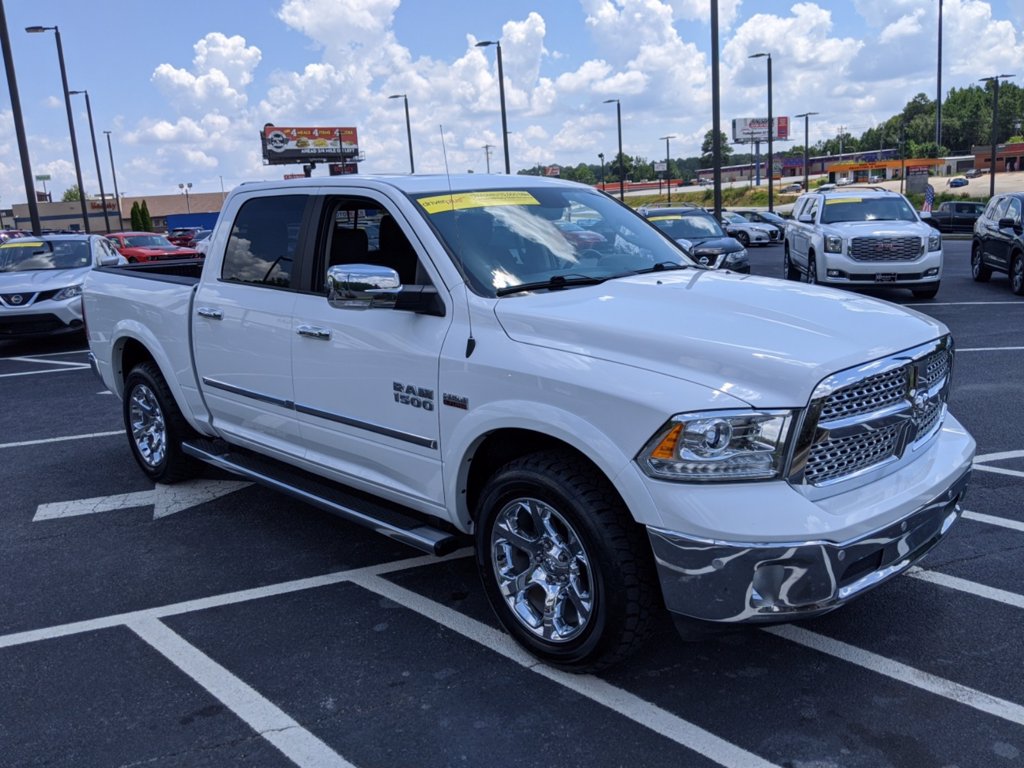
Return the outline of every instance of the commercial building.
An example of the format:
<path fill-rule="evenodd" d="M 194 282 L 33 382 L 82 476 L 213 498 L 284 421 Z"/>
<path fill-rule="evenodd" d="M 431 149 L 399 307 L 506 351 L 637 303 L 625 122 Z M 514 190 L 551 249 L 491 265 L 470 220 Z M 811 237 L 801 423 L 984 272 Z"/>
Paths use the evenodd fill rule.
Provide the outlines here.
<path fill-rule="evenodd" d="M 155 231 L 161 232 L 174 226 L 205 225 L 215 220 L 222 206 L 225 194 L 220 192 L 208 193 L 190 193 L 187 198 L 181 194 L 123 197 L 120 202 L 120 221 L 116 204 L 112 197 L 106 198 L 107 215 L 105 220 L 102 201 L 98 198 L 87 198 L 87 207 L 91 232 L 100 234 L 131 229 L 131 210 L 134 203 L 145 201 L 151 217 Z M 68 202 L 38 203 L 40 222 L 44 230 L 85 231 L 79 201 Z M 13 227 L 27 231 L 31 229 L 31 220 L 27 204 L 14 204 L 13 209 Z"/>

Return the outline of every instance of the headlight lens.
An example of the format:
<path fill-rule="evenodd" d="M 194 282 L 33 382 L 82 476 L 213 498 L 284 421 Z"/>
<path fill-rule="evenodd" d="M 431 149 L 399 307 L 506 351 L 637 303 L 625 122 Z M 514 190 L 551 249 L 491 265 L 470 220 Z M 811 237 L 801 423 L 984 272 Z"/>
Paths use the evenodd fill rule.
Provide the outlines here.
<path fill-rule="evenodd" d="M 928 239 L 928 251 L 937 251 L 941 249 L 941 234 L 938 232 L 929 234 Z"/>
<path fill-rule="evenodd" d="M 842 253 L 842 248 L 843 242 L 841 237 L 832 235 L 830 235 L 825 237 L 824 242 L 824 251 L 830 253 Z"/>
<path fill-rule="evenodd" d="M 742 250 L 727 254 L 725 258 L 725 263 L 730 264 L 740 263 L 747 260 L 748 254 L 747 249 L 740 249 Z"/>
<path fill-rule="evenodd" d="M 56 301 L 61 301 L 70 299 L 82 295 L 82 286 L 79 284 L 66 287 L 57 293 L 52 299 Z"/>
<path fill-rule="evenodd" d="M 686 482 L 703 482 L 775 479 L 781 474 L 787 437 L 793 418 L 792 411 L 763 411 L 736 410 L 679 414 L 672 417 L 648 443 L 637 459 L 645 473 L 654 478 Z"/>

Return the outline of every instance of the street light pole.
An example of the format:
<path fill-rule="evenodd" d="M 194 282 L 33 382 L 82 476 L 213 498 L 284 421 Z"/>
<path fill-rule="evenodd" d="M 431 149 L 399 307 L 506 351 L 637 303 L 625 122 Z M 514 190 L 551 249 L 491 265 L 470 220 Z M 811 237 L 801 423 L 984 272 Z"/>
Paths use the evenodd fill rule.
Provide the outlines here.
<path fill-rule="evenodd" d="M 190 181 L 186 183 L 179 183 L 178 185 L 179 189 L 183 190 L 186 198 L 187 213 L 191 214 L 190 213 L 189 191 L 193 185 Z"/>
<path fill-rule="evenodd" d="M 112 152 L 111 135 L 111 131 L 107 130 L 103 132 L 106 136 L 107 142 L 114 188 L 115 198 L 118 214 L 118 230 L 123 229 L 123 218 L 121 208 L 121 203 L 116 176 L 116 171 Z"/>
<path fill-rule="evenodd" d="M 993 113 L 991 134 L 990 163 L 989 175 L 990 177 L 990 197 L 993 197 L 995 193 L 995 177 L 996 169 L 995 164 L 996 158 L 999 93 L 1000 79 L 1007 79 L 1016 76 L 1012 74 L 999 74 L 999 75 L 982 78 L 978 82 L 993 82 Z"/>
<path fill-rule="evenodd" d="M 622 147 L 621 105 L 619 99 L 606 99 L 603 103 L 616 103 L 618 134 L 618 153 L 619 175 L 620 201 L 624 201 L 624 179 L 625 175 L 623 154 Z"/>
<path fill-rule="evenodd" d="M 80 91 L 70 91 L 71 95 L 85 94 L 88 120 L 96 170 L 106 231 L 108 234 L 111 230 L 106 205 L 105 195 L 97 146 L 91 109 L 91 105 L 89 95 L 87 90 Z"/>
<path fill-rule="evenodd" d="M 396 94 L 388 97 L 390 99 L 402 98 L 404 101 L 405 115 L 410 165 L 410 173 L 415 174 L 414 165 L 410 117 L 407 94 Z"/>
<path fill-rule="evenodd" d="M 664 140 L 666 144 L 666 164 L 667 196 L 667 202 L 671 203 L 671 182 L 670 159 L 670 139 L 677 137 L 674 135 L 669 135 L 659 138 Z"/>
<path fill-rule="evenodd" d="M 510 175 L 510 164 L 506 107 L 504 84 L 502 54 L 500 41 L 481 41 L 476 44 L 476 47 L 486 47 L 492 45 L 496 46 L 496 53 L 498 72 L 503 145 L 504 150 L 505 170 L 506 175 Z"/>
<path fill-rule="evenodd" d="M 767 86 L 768 92 L 767 96 L 768 118 L 768 145 L 767 166 L 769 183 L 768 188 L 768 206 L 769 212 L 773 212 L 773 193 L 774 177 L 773 144 L 774 123 L 773 119 L 772 78 L 772 56 L 770 52 L 760 52 L 749 56 L 748 58 L 767 58 Z"/>
<path fill-rule="evenodd" d="M 31 26 L 26 28 L 26 32 L 33 33 L 39 33 L 52 30 L 55 34 L 55 38 L 60 68 L 72 150 L 80 199 L 80 204 L 84 228 L 86 233 L 91 233 L 86 203 L 86 199 L 79 157 L 66 70 L 60 33 L 57 26 L 50 27 L 42 26 Z"/>
<path fill-rule="evenodd" d="M 601 185 L 602 191 L 605 191 L 605 157 L 604 153 L 597 153 L 600 161 L 601 173 Z"/>
<path fill-rule="evenodd" d="M 41 232 L 40 219 L 23 120 L 6 18 L 2 0 L 0 0 L 0 46 L 2 50 L 12 109 L 12 114 L 19 151 L 32 230 L 32 234 L 37 235 Z"/>
<path fill-rule="evenodd" d="M 943 25 L 942 20 L 943 0 L 938 0 L 938 5 L 937 70 L 936 124 L 935 129 L 936 157 L 939 157 L 941 152 L 940 148 L 942 135 L 941 128 L 942 96 L 942 32 Z"/>
<path fill-rule="evenodd" d="M 494 145 L 488 144 L 484 144 L 483 148 L 485 152 L 486 166 L 486 173 L 490 175 L 490 157 L 491 153 L 490 150 L 494 148 Z"/>
<path fill-rule="evenodd" d="M 803 117 L 805 121 L 805 141 L 803 162 L 804 168 L 804 190 L 806 193 L 809 189 L 809 116 L 820 114 L 817 112 L 806 112 L 806 113 L 795 115 L 798 118 Z"/>

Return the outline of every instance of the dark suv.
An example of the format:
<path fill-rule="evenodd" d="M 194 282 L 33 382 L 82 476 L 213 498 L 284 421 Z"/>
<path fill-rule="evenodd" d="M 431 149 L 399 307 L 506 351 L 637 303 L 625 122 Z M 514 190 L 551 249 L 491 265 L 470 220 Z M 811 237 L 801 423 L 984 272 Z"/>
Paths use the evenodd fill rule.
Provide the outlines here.
<path fill-rule="evenodd" d="M 740 242 L 726 234 L 715 217 L 701 208 L 688 206 L 684 207 L 653 207 L 640 209 L 641 213 L 655 226 L 675 241 L 698 263 L 709 268 L 730 270 L 743 273 L 750 273 L 750 265 L 747 250 Z"/>
<path fill-rule="evenodd" d="M 1024 193 L 1009 193 L 993 197 L 975 224 L 971 258 L 972 275 L 975 281 L 982 282 L 988 281 L 993 271 L 1007 272 L 1011 289 L 1016 295 L 1024 295 L 1024 219 L 1021 214 L 1024 209 Z"/>

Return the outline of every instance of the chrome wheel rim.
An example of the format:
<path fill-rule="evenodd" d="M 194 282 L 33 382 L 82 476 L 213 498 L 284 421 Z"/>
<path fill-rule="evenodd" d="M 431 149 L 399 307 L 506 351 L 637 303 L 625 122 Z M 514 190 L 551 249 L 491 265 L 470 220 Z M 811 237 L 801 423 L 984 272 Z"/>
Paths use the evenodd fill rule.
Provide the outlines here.
<path fill-rule="evenodd" d="M 971 262 L 972 276 L 976 278 L 980 271 L 981 262 L 980 255 L 976 247 L 972 253 Z"/>
<path fill-rule="evenodd" d="M 1015 292 L 1019 293 L 1024 285 L 1024 257 L 1019 255 L 1014 258 L 1012 272 L 1012 286 Z"/>
<path fill-rule="evenodd" d="M 807 283 L 812 285 L 817 284 L 816 265 L 816 260 L 810 259 L 808 262 L 807 277 L 806 279 Z"/>
<path fill-rule="evenodd" d="M 531 498 L 517 498 L 504 506 L 498 514 L 490 538 L 493 569 L 501 597 L 520 625 L 535 637 L 554 643 L 565 643 L 578 637 L 586 628 L 593 614 L 594 595 L 589 558 L 576 531 L 555 509 L 541 501 Z"/>
<path fill-rule="evenodd" d="M 167 448 L 167 438 L 166 427 L 162 410 L 154 392 L 146 384 L 140 384 L 133 389 L 129 401 L 129 423 L 133 442 L 144 463 L 150 467 L 157 467 L 165 459 Z"/>

